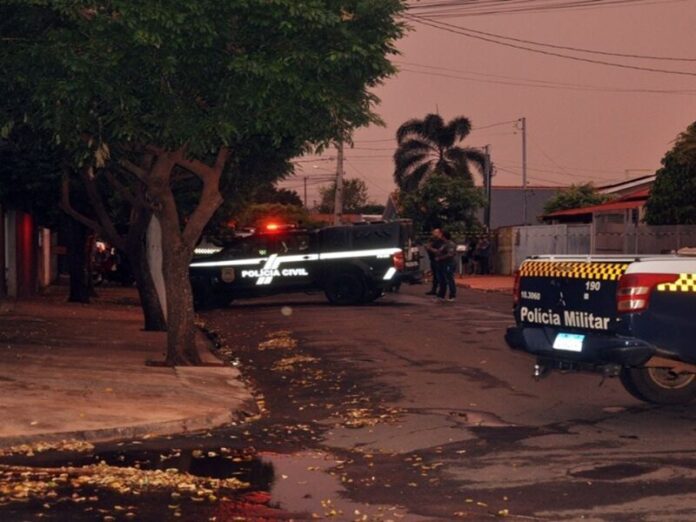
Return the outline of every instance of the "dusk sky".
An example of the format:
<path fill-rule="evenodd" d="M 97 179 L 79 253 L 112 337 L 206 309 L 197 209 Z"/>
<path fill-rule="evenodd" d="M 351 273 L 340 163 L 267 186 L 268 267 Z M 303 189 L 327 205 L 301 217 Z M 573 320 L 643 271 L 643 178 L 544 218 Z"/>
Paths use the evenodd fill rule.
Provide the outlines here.
<path fill-rule="evenodd" d="M 489 143 L 497 170 L 493 185 L 521 185 L 522 141 L 514 122 L 524 116 L 527 120 L 527 169 L 529 185 L 559 186 L 589 181 L 601 185 L 653 172 L 677 135 L 696 119 L 696 0 L 609 0 L 594 7 L 569 8 L 512 14 L 503 12 L 513 6 L 542 6 L 552 4 L 587 3 L 583 0 L 485 0 L 481 2 L 421 0 L 408 14 L 428 18 L 440 29 L 409 19 L 410 32 L 397 44 L 402 54 L 393 59 L 401 71 L 375 91 L 382 101 L 376 109 L 387 126 L 361 129 L 354 134 L 355 148 L 346 150 L 346 177 L 365 179 L 372 201 L 383 203 L 394 188 L 392 155 L 395 147 L 395 131 L 404 121 L 437 111 L 446 120 L 459 115 L 471 118 L 474 130 L 464 143 L 479 148 Z M 296 176 L 280 184 L 302 193 L 303 177 L 308 176 L 308 204 L 318 199 L 317 189 L 335 170 L 335 150 L 318 157 L 299 158 Z M 574 60 L 493 43 L 461 35 L 462 29 L 478 31 L 475 36 L 503 41 L 481 32 L 508 37 L 506 43 L 579 58 L 629 66 L 686 73 L 676 74 L 636 70 Z M 496 14 L 477 14 L 483 4 Z M 548 45 L 590 50 L 594 53 L 555 48 Z M 453 7 L 434 8 L 432 4 L 449 4 Z M 543 43 L 543 47 L 518 40 Z M 642 56 L 634 58 L 613 54 Z"/>

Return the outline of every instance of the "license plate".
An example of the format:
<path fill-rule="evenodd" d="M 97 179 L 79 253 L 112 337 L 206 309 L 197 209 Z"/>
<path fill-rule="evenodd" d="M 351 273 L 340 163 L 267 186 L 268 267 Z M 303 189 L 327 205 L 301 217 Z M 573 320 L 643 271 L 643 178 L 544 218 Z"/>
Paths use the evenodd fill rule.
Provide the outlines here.
<path fill-rule="evenodd" d="M 557 334 L 553 344 L 553 349 L 575 352 L 581 352 L 585 335 L 564 333 Z"/>
<path fill-rule="evenodd" d="M 409 267 L 413 267 L 418 266 L 418 262 L 414 261 L 410 262 L 406 262 L 405 265 L 405 266 Z"/>

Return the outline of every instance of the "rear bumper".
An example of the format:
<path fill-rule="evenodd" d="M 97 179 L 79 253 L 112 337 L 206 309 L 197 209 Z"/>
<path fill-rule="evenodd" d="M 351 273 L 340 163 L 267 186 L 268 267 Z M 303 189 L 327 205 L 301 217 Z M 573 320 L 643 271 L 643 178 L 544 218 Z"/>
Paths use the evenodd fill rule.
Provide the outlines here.
<path fill-rule="evenodd" d="M 508 329 L 505 336 L 506 341 L 510 348 L 534 355 L 541 359 L 599 366 L 610 364 L 617 364 L 623 366 L 641 366 L 658 352 L 657 348 L 649 343 L 635 338 L 612 335 L 606 335 L 586 333 L 581 352 L 575 352 L 553 349 L 553 343 L 558 331 L 552 328 L 534 328 L 515 326 Z"/>

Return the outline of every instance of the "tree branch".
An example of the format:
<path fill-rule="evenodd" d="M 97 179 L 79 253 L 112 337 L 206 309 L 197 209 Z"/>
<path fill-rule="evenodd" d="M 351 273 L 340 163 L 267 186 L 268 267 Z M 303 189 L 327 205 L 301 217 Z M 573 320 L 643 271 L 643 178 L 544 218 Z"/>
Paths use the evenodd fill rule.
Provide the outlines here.
<path fill-rule="evenodd" d="M 105 174 L 108 182 L 118 193 L 122 194 L 127 201 L 133 206 L 140 204 L 137 198 L 124 184 L 117 180 L 113 173 L 109 170 L 105 170 Z"/>
<path fill-rule="evenodd" d="M 145 182 L 148 174 L 147 170 L 126 159 L 121 159 L 118 163 L 123 169 L 132 174 L 142 181 Z"/>
<path fill-rule="evenodd" d="M 88 173 L 88 169 L 84 168 L 81 172 L 81 177 L 87 193 L 90 204 L 97 215 L 101 227 L 102 233 L 106 235 L 107 239 L 118 248 L 123 250 L 124 246 L 124 240 L 118 233 L 104 205 L 103 200 L 96 186 L 94 178 L 90 177 Z"/>
<path fill-rule="evenodd" d="M 101 234 L 103 231 L 102 227 L 97 222 L 90 219 L 73 208 L 70 199 L 70 187 L 68 174 L 64 173 L 62 177 L 61 186 L 61 198 L 60 207 L 64 212 L 77 221 L 89 228 Z"/>

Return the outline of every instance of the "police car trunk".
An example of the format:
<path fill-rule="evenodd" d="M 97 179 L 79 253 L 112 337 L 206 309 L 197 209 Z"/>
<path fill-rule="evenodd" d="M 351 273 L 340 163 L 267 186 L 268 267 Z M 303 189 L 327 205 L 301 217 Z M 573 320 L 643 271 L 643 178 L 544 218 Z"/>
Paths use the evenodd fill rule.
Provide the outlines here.
<path fill-rule="evenodd" d="M 696 347 L 693 343 L 696 333 L 693 308 L 696 303 L 696 286 L 694 282 L 696 259 L 677 256 L 612 257 L 596 256 L 541 256 L 526 260 L 521 266 L 516 277 L 514 294 L 516 326 L 507 330 L 506 339 L 510 347 L 536 356 L 535 378 L 551 369 L 600 371 L 609 376 L 619 375 L 628 391 L 642 400 L 665 403 L 686 402 L 696 397 Z"/>

